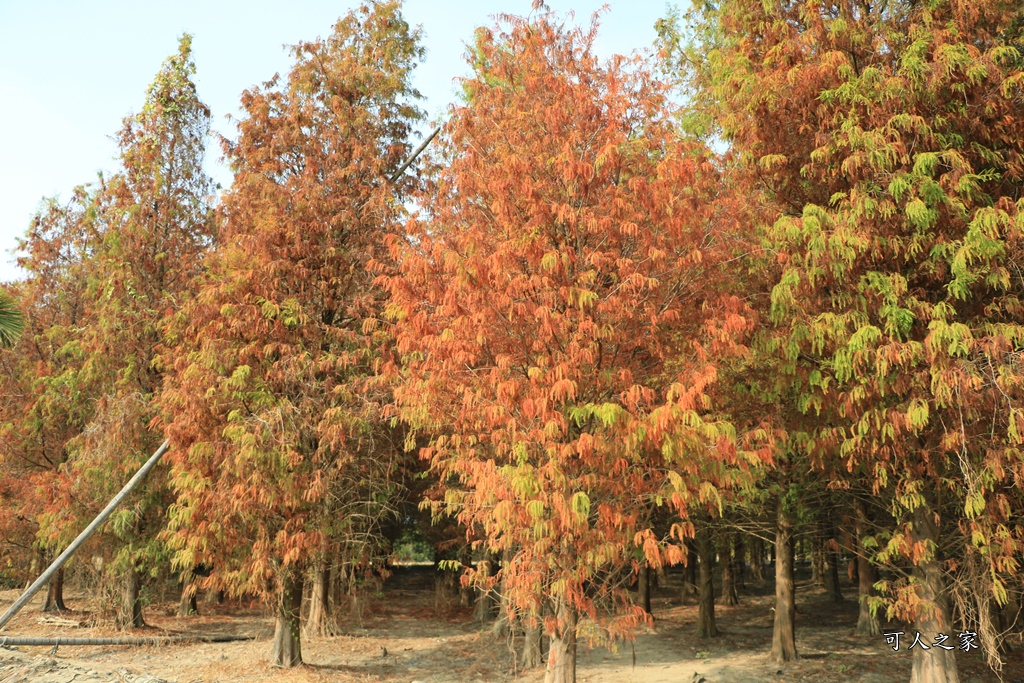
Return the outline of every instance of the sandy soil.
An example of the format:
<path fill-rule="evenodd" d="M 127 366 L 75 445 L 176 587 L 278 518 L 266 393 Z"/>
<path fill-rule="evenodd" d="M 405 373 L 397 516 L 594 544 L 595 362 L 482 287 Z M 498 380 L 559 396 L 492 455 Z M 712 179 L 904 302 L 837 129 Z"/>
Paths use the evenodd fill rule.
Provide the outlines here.
<path fill-rule="evenodd" d="M 513 644 L 496 640 L 464 610 L 447 608 L 442 615 L 433 608 L 433 590 L 421 580 L 392 581 L 367 605 L 362 618 L 343 624 L 343 635 L 302 640 L 306 666 L 286 671 L 271 668 L 268 663 L 273 623 L 260 607 L 249 605 L 200 606 L 202 617 L 173 618 L 173 604 L 151 605 L 146 614 L 149 628 L 131 635 L 171 635 L 184 632 L 221 633 L 254 636 L 256 640 L 236 643 L 122 647 L 60 647 L 55 654 L 47 647 L 0 648 L 0 683 L 93 683 L 113 681 L 124 683 L 276 682 L 481 683 L 503 682 L 540 683 L 543 671 L 513 673 Z M 895 653 L 882 637 L 872 639 L 855 636 L 856 607 L 851 600 L 839 606 L 827 602 L 824 594 L 803 584 L 798 586 L 798 661 L 780 666 L 768 662 L 772 625 L 770 585 L 750 586 L 737 607 L 718 606 L 716 611 L 721 637 L 705 640 L 695 639 L 696 606 L 681 603 L 676 585 L 661 589 L 654 601 L 655 627 L 639 634 L 634 643 L 620 643 L 615 650 L 580 648 L 578 683 L 696 683 L 702 679 L 707 683 L 904 683 L 909 680 L 911 654 L 903 647 Z M 37 604 L 29 605 L 0 635 L 87 637 L 117 635 L 109 629 L 98 626 L 60 626 L 45 622 Z M 958 652 L 961 683 L 995 683 L 999 679 L 985 668 L 981 654 Z M 1016 646 L 1003 671 L 1005 683 L 1024 683 L 1024 646 Z M 17 598 L 15 591 L 0 592 L 0 606 Z M 75 612 L 64 616 L 89 624 L 89 613 Z M 69 605 L 84 604 L 72 592 Z"/>

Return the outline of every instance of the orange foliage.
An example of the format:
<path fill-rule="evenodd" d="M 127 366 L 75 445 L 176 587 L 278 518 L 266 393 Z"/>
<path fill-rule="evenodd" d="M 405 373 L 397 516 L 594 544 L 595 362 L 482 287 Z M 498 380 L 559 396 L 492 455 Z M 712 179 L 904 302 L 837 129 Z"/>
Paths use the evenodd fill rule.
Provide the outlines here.
<path fill-rule="evenodd" d="M 625 597 L 612 578 L 644 554 L 654 567 L 683 559 L 677 541 L 655 538 L 648 521 L 652 509 L 665 503 L 684 517 L 695 497 L 710 505 L 735 474 L 736 454 L 728 429 L 710 419 L 708 391 L 717 377 L 713 355 L 732 353 L 749 324 L 738 301 L 719 295 L 732 224 L 724 207 L 715 205 L 720 179 L 704 148 L 678 137 L 663 86 L 640 61 L 617 58 L 602 66 L 591 52 L 597 24 L 588 31 L 566 28 L 547 13 L 533 20 L 505 17 L 507 32 L 480 31 L 471 53 L 476 73 L 463 84 L 465 100 L 442 131 L 444 163 L 430 194 L 419 197 L 425 212 L 408 225 L 409 236 L 392 238 L 392 255 L 401 272 L 380 277 L 392 295 L 388 310 L 404 365 L 396 397 L 403 418 L 433 438 L 421 452 L 446 488 L 436 507 L 456 516 L 492 552 L 509 551 L 513 557 L 501 570 L 510 604 L 524 611 L 543 607 L 574 624 L 575 612 L 597 616 L 599 604 L 623 606 Z M 627 633 L 643 616 L 628 608 L 606 626 L 611 636 Z"/>

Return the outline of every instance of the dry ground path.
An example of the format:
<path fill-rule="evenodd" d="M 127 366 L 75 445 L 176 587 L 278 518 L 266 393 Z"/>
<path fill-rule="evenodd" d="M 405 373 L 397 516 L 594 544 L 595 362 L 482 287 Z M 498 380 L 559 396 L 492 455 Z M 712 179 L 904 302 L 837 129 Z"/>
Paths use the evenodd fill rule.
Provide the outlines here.
<path fill-rule="evenodd" d="M 150 627 L 137 635 L 162 635 L 189 631 L 257 636 L 251 642 L 133 647 L 92 646 L 59 648 L 55 654 L 45 647 L 23 647 L 16 650 L 0 649 L 0 683 L 152 683 L 249 682 L 504 683 L 539 683 L 544 675 L 537 671 L 513 675 L 513 643 L 497 641 L 464 610 L 453 606 L 435 610 L 433 589 L 422 574 L 395 578 L 386 583 L 383 592 L 366 600 L 360 618 L 347 620 L 338 636 L 303 639 L 303 653 L 308 665 L 290 671 L 274 670 L 267 665 L 273 622 L 257 605 L 201 605 L 202 616 L 186 618 L 172 616 L 175 603 L 151 605 L 146 612 Z M 855 636 L 856 608 L 851 600 L 839 606 L 827 602 L 825 594 L 802 583 L 798 587 L 797 639 L 801 660 L 782 666 L 771 665 L 767 657 L 772 627 L 771 584 L 751 585 L 738 606 L 716 608 L 721 637 L 705 640 L 695 639 L 696 606 L 681 602 L 676 584 L 659 590 L 654 601 L 655 624 L 632 643 L 622 643 L 614 650 L 581 648 L 578 683 L 689 683 L 702 677 L 708 683 L 907 683 L 912 655 L 903 649 L 896 653 L 881 639 Z M 97 626 L 72 627 L 44 621 L 37 604 L 31 604 L 9 626 L 7 634 L 90 637 L 116 635 L 108 628 Z M 999 679 L 986 669 L 979 653 L 958 653 L 962 683 L 996 683 Z M 1024 683 L 1024 643 L 1016 646 L 1004 670 L 1004 683 Z M 70 624 L 91 621 L 86 611 L 70 613 Z M 14 601 L 17 591 L 0 591 L 0 606 Z M 69 605 L 85 604 L 81 596 L 69 595 Z"/>

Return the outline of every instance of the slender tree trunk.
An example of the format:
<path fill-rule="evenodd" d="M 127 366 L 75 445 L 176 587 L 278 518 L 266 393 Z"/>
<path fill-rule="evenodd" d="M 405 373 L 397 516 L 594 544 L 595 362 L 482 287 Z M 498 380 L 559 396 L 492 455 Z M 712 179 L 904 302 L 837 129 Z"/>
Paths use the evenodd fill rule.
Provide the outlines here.
<path fill-rule="evenodd" d="M 838 556 L 836 550 L 835 531 L 830 512 L 826 512 L 820 519 L 822 527 L 822 559 L 823 563 L 822 570 L 823 585 L 831 601 L 838 604 L 844 602 L 843 596 L 840 584 L 838 564 Z"/>
<path fill-rule="evenodd" d="M 640 562 L 638 573 L 638 593 L 637 602 L 647 614 L 651 614 L 651 573 L 645 557 Z"/>
<path fill-rule="evenodd" d="M 868 557 L 868 551 L 862 543 L 867 534 L 867 519 L 866 506 L 862 500 L 856 498 L 854 502 L 856 545 L 857 552 L 855 558 L 857 563 L 859 611 L 856 633 L 863 636 L 877 636 L 881 634 L 881 629 L 877 618 L 873 616 L 869 607 L 869 599 L 874 595 L 875 571 Z"/>
<path fill-rule="evenodd" d="M 30 565 L 30 574 L 33 576 L 38 576 L 48 563 L 46 560 L 46 556 L 45 552 L 41 547 L 37 547 L 34 551 Z M 27 580 L 31 583 L 32 579 Z"/>
<path fill-rule="evenodd" d="M 494 615 L 494 601 L 493 591 L 487 588 L 486 583 L 479 586 L 476 592 L 476 600 L 474 608 L 474 618 L 482 625 L 490 621 Z M 485 582 L 493 575 L 493 561 L 488 557 L 486 557 L 479 562 L 478 570 Z"/>
<path fill-rule="evenodd" d="M 715 619 L 714 587 L 713 582 L 715 554 L 715 548 L 710 530 L 705 529 L 697 533 L 697 544 L 699 564 L 699 603 L 696 635 L 701 638 L 714 637 L 719 635 Z"/>
<path fill-rule="evenodd" d="M 741 562 L 741 556 L 733 556 L 733 533 L 725 536 L 724 540 L 719 549 L 722 571 L 722 601 L 724 605 L 732 606 L 739 604 L 737 585 L 737 567 Z"/>
<path fill-rule="evenodd" d="M 307 636 L 321 636 L 331 633 L 331 618 L 330 599 L 331 578 L 330 565 L 325 559 L 316 563 L 312 576 L 313 581 L 308 619 L 305 627 Z"/>
<path fill-rule="evenodd" d="M 221 588 L 216 590 L 210 590 L 204 591 L 203 598 L 204 603 L 210 605 L 218 605 L 223 604 L 225 597 L 225 592 Z"/>
<path fill-rule="evenodd" d="M 339 609 L 339 589 L 340 585 L 339 576 L 339 563 L 337 558 L 330 560 L 328 572 L 328 582 L 327 599 L 332 615 L 338 613 Z"/>
<path fill-rule="evenodd" d="M 734 574 L 734 581 L 737 589 L 744 589 L 745 585 L 746 571 L 745 550 L 743 538 L 741 533 L 736 532 L 731 534 L 732 538 L 733 551 L 732 551 Z M 738 590 L 737 591 L 737 603 L 738 601 Z"/>
<path fill-rule="evenodd" d="M 831 601 L 835 603 L 843 603 L 845 599 L 842 592 L 839 575 L 838 562 L 837 554 L 832 550 L 826 550 L 824 558 L 825 562 L 824 569 L 825 589 L 828 594 Z"/>
<path fill-rule="evenodd" d="M 44 612 L 62 612 L 68 609 L 64 603 L 63 593 L 64 579 L 64 567 L 60 567 L 49 584 L 47 594 L 44 603 Z"/>
<path fill-rule="evenodd" d="M 825 589 L 824 564 L 825 564 L 823 540 L 820 529 L 811 538 L 811 546 L 812 584 Z"/>
<path fill-rule="evenodd" d="M 460 607 L 469 607 L 473 605 L 475 593 L 472 586 L 460 585 L 459 602 Z"/>
<path fill-rule="evenodd" d="M 52 560 L 52 556 L 47 552 L 41 548 L 37 547 L 31 563 L 30 572 L 31 576 L 37 576 L 41 570 L 40 568 L 45 568 Z M 51 581 L 46 596 L 45 594 L 42 610 L 44 612 L 52 612 L 56 610 L 53 600 L 52 591 L 53 581 Z"/>
<path fill-rule="evenodd" d="M 1015 631 L 1024 635 L 1024 607 L 1021 600 L 1021 586 L 1019 580 L 1016 586 L 1009 586 L 1007 603 L 1002 608 L 1002 622 Z"/>
<path fill-rule="evenodd" d="M 523 669 L 532 669 L 539 668 L 542 664 L 543 660 L 541 647 L 542 633 L 542 626 L 539 617 L 531 614 L 525 621 L 525 635 L 523 644 L 522 659 L 522 665 Z"/>
<path fill-rule="evenodd" d="M 762 541 L 759 537 L 752 536 L 747 544 L 749 547 L 749 554 L 751 561 L 751 572 L 753 579 L 759 583 L 763 583 L 766 580 L 764 574 L 764 545 Z"/>
<path fill-rule="evenodd" d="M 924 643 L 932 643 L 939 632 L 950 636 L 953 630 L 950 608 L 946 593 L 944 575 L 938 558 L 933 555 L 940 539 L 934 516 L 928 505 L 922 505 L 913 512 L 911 535 L 916 543 L 929 546 L 928 554 L 914 566 L 914 574 L 917 580 L 917 596 L 920 601 L 917 610 L 917 616 L 913 627 Z M 917 646 L 913 652 L 911 683 L 959 683 L 955 652 L 936 647 L 926 650 Z"/>
<path fill-rule="evenodd" d="M 689 598 L 697 596 L 697 591 L 698 580 L 697 575 L 698 563 L 696 546 L 693 539 L 687 539 L 685 543 L 687 552 L 684 570 L 684 579 L 681 596 L 684 601 Z"/>
<path fill-rule="evenodd" d="M 122 629 L 135 629 L 144 627 L 145 623 L 143 618 L 141 596 L 142 578 L 141 573 L 133 566 L 126 574 L 121 604 L 117 618 L 117 626 Z"/>
<path fill-rule="evenodd" d="M 469 607 L 474 606 L 475 592 L 473 586 L 465 584 L 460 578 L 460 599 L 459 603 L 460 607 Z M 464 567 L 468 567 L 472 565 L 472 559 L 468 553 L 462 552 L 459 557 L 459 561 Z"/>
<path fill-rule="evenodd" d="M 559 600 L 559 605 L 557 610 L 558 622 L 554 632 L 550 634 L 550 640 L 547 667 L 543 683 L 576 683 L 576 659 L 577 653 L 576 632 L 578 616 L 574 609 L 565 604 L 563 600 Z"/>
<path fill-rule="evenodd" d="M 304 572 L 298 568 L 292 568 L 287 571 L 279 590 L 277 615 L 272 654 L 272 662 L 273 666 L 288 668 L 303 664 L 301 649 L 301 609 L 304 584 Z"/>
<path fill-rule="evenodd" d="M 441 570 L 439 562 L 435 564 L 435 609 L 441 611 L 447 611 L 453 603 L 459 591 L 456 585 L 458 580 L 456 573 L 450 570 Z"/>
<path fill-rule="evenodd" d="M 775 612 L 771 658 L 774 662 L 787 662 L 797 659 L 797 651 L 795 641 L 795 612 L 794 560 L 792 541 L 792 522 L 780 499 L 778 506 L 775 551 L 775 567 L 776 589 Z"/>
<path fill-rule="evenodd" d="M 511 561 L 513 553 L 509 550 L 505 549 L 502 554 L 501 569 L 501 580 L 499 585 L 499 589 L 496 601 L 497 605 L 497 615 L 491 630 L 493 636 L 497 638 L 504 638 L 508 636 L 511 631 L 510 610 L 506 580 L 507 573 L 506 569 Z"/>
<path fill-rule="evenodd" d="M 198 614 L 196 576 L 192 568 L 181 572 L 180 578 L 182 585 L 182 590 L 177 613 L 177 617 L 185 617 Z"/>
<path fill-rule="evenodd" d="M 334 563 L 331 590 L 331 599 L 335 615 L 342 614 L 347 593 L 347 563 L 338 561 Z"/>

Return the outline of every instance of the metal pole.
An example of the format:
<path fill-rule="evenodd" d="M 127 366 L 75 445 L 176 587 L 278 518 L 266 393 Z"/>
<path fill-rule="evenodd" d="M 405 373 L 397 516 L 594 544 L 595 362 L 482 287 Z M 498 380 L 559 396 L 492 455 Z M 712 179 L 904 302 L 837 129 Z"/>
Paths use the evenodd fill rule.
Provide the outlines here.
<path fill-rule="evenodd" d="M 73 554 L 107 519 L 110 515 L 151 471 L 169 447 L 169 440 L 165 440 L 159 448 L 103 510 L 53 562 L 43 573 L 18 599 L 0 618 L 0 630 L 4 627 L 22 608 L 52 577 L 66 562 Z"/>
<path fill-rule="evenodd" d="M 413 162 L 439 132 L 441 128 L 437 127 L 430 134 L 414 151 L 410 156 L 394 174 L 388 179 L 392 182 L 395 182 Z"/>
<path fill-rule="evenodd" d="M 197 642 L 208 643 L 218 643 L 237 642 L 255 640 L 256 636 L 216 635 L 198 635 L 191 635 L 156 637 L 97 637 L 93 638 L 85 637 L 80 638 L 72 637 L 8 637 L 0 636 L 0 648 L 11 646 L 81 646 L 104 645 L 126 645 L 139 646 Z"/>

